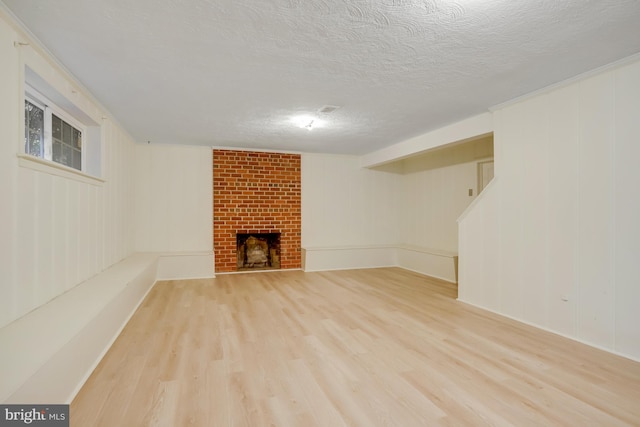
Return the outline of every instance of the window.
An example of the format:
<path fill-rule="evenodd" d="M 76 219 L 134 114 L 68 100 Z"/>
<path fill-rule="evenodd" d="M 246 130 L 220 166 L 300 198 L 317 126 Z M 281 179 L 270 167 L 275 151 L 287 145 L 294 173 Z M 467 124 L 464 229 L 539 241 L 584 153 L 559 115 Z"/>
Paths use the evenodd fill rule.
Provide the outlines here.
<path fill-rule="evenodd" d="M 30 155 L 48 160 L 82 171 L 83 167 L 83 143 L 84 127 L 33 88 L 28 87 L 25 97 L 25 153 Z"/>

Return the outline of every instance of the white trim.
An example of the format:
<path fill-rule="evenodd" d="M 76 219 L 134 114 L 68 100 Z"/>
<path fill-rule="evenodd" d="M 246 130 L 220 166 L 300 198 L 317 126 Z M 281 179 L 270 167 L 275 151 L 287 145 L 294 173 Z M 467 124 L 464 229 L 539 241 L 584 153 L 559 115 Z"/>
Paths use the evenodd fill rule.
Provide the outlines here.
<path fill-rule="evenodd" d="M 99 186 L 106 182 L 104 179 L 92 176 L 78 170 L 56 162 L 22 153 L 18 153 L 17 155 L 20 167 L 24 167 L 41 172 L 89 184 Z"/>
<path fill-rule="evenodd" d="M 50 159 L 51 149 L 51 133 L 46 130 L 51 128 L 51 115 L 47 113 L 47 106 L 41 98 L 33 96 L 31 91 L 25 91 L 24 94 L 23 112 L 22 117 L 23 128 L 21 134 L 25 133 L 25 139 L 27 139 L 26 132 L 27 134 L 27 111 L 26 104 L 28 103 L 42 111 L 43 121 L 43 125 L 42 136 L 43 140 L 40 149 L 42 156 L 36 156 L 47 159 Z M 19 152 L 27 154 L 26 148 L 27 142 L 26 140 L 19 146 Z"/>
<path fill-rule="evenodd" d="M 43 112 L 44 123 L 43 160 L 60 165 L 87 175 L 87 147 L 90 142 L 88 127 L 77 117 L 59 105 L 49 97 L 45 95 L 28 81 L 25 74 L 22 108 L 24 111 L 24 106 L 27 101 L 44 111 Z M 77 169 L 72 166 L 68 166 L 53 160 L 53 115 L 65 123 L 81 133 L 80 158 L 80 169 Z M 18 153 L 34 157 L 26 152 L 26 142 L 22 142 L 19 147 Z M 23 129 L 23 133 L 26 129 L 26 123 L 23 116 L 21 121 Z"/>
<path fill-rule="evenodd" d="M 411 245 L 397 245 L 398 249 L 428 254 L 441 257 L 452 258 L 457 257 L 458 253 L 454 251 L 443 250 L 423 247 Z"/>
<path fill-rule="evenodd" d="M 627 354 L 616 351 L 610 348 L 608 348 L 580 339 L 574 336 L 567 335 L 540 325 L 523 320 L 476 304 L 457 298 L 455 299 L 459 302 L 474 307 L 511 320 L 527 326 L 535 328 L 561 337 L 608 353 L 622 357 L 633 361 L 640 362 L 640 359 Z"/>
<path fill-rule="evenodd" d="M 34 87 L 30 82 L 25 79 L 24 88 L 25 98 L 42 108 L 49 109 L 54 114 L 77 129 L 82 131 L 84 136 L 86 132 L 86 125 L 46 96 Z"/>
<path fill-rule="evenodd" d="M 387 244 L 385 245 L 364 245 L 344 246 L 322 247 L 303 247 L 301 248 L 307 251 L 333 251 L 348 250 L 371 249 L 385 249 L 389 248 L 394 249 L 400 249 L 423 253 L 426 253 L 438 256 L 451 258 L 458 256 L 458 253 L 454 251 L 443 250 L 412 245 L 404 244 Z"/>
<path fill-rule="evenodd" d="M 79 169 L 69 166 L 72 169 L 86 173 L 86 149 L 88 137 L 87 126 L 63 108 L 32 86 L 29 82 L 25 81 L 24 86 L 24 100 L 29 102 L 43 110 L 44 128 L 44 140 L 43 155 L 42 159 L 66 166 L 68 166 L 53 160 L 53 117 L 54 115 L 64 123 L 65 123 L 81 133 L 80 160 L 81 168 Z M 23 144 L 19 152 L 27 154 L 25 144 Z"/>
<path fill-rule="evenodd" d="M 302 247 L 302 254 L 303 271 L 308 272 L 345 270 L 375 268 L 396 267 L 445 281 L 449 283 L 457 284 L 457 278 L 456 267 L 458 256 L 457 252 L 404 244 L 390 244 L 386 245 L 354 246 L 320 247 Z M 376 257 L 371 262 L 371 257 L 366 254 L 372 254 Z"/>
<path fill-rule="evenodd" d="M 306 273 L 315 273 L 335 271 L 340 271 L 359 270 L 370 269 L 393 268 L 405 268 L 399 266 L 396 264 L 391 264 L 387 265 L 367 266 L 357 266 L 341 267 L 335 268 L 313 269 L 307 269 L 303 271 Z"/>
<path fill-rule="evenodd" d="M 375 249 L 383 249 L 390 248 L 394 249 L 399 246 L 391 243 L 387 245 L 364 245 L 342 246 L 318 247 L 303 247 L 301 248 L 307 251 L 329 251 L 344 250 Z"/>
<path fill-rule="evenodd" d="M 455 286 L 458 287 L 458 283 L 447 278 L 431 274 L 425 274 L 424 272 L 398 265 L 399 266 L 395 266 L 395 267 L 418 274 L 425 277 L 439 280 Z"/>

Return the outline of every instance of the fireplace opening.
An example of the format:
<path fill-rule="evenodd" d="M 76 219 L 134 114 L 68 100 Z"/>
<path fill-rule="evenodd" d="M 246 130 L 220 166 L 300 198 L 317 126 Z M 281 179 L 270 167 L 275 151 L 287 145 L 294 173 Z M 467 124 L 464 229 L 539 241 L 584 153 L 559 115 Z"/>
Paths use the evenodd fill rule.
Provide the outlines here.
<path fill-rule="evenodd" d="M 237 271 L 263 269 L 280 269 L 280 239 L 281 233 L 236 233 L 237 249 Z"/>

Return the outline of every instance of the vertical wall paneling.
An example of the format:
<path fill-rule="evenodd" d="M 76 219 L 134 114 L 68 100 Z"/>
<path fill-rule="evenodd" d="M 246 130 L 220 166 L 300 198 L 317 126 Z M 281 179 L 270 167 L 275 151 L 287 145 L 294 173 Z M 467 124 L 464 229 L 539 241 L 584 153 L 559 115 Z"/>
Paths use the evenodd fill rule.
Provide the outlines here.
<path fill-rule="evenodd" d="M 399 242 L 399 216 L 403 200 L 400 188 L 400 174 L 379 169 L 369 169 L 361 167 L 360 158 L 355 156 L 320 154 L 302 154 L 302 245 L 305 249 L 303 253 L 306 271 L 338 269 L 380 267 L 397 264 L 395 247 Z"/>
<path fill-rule="evenodd" d="M 144 144 L 136 144 L 135 149 L 135 165 L 135 226 L 132 232 L 135 237 L 135 250 L 143 252 L 211 252 L 213 243 L 211 239 L 212 221 L 211 149 L 207 147 L 194 147 L 174 145 Z"/>
<path fill-rule="evenodd" d="M 522 212 L 523 208 L 519 202 L 522 192 L 522 182 L 523 178 L 519 172 L 524 168 L 521 145 L 522 136 L 520 131 L 525 125 L 521 117 L 525 117 L 530 113 L 524 106 L 515 106 L 514 109 L 502 112 L 502 127 L 495 132 L 494 138 L 501 141 L 503 160 L 501 167 L 506 180 L 501 179 L 497 182 L 500 187 L 501 210 L 510 214 L 501 216 L 500 249 L 501 268 L 501 280 L 505 283 L 512 283 L 507 287 L 502 286 L 501 299 L 501 310 L 512 317 L 523 318 L 524 304 L 522 293 L 522 282 L 521 278 L 524 262 L 520 242 L 522 238 Z M 509 264 L 505 263 L 504 259 L 510 259 Z"/>
<path fill-rule="evenodd" d="M 491 136 L 478 140 L 442 149 L 403 161 L 404 168 L 401 177 L 402 208 L 399 212 L 401 243 L 409 245 L 454 252 L 458 251 L 458 228 L 457 219 L 477 195 L 477 161 L 493 158 L 493 140 Z M 469 189 L 473 190 L 473 195 L 469 196 Z"/>
<path fill-rule="evenodd" d="M 78 265 L 80 261 L 80 252 L 78 244 L 78 236 L 81 231 L 78 226 L 78 214 L 80 207 L 80 184 L 73 181 L 67 181 L 67 194 L 68 214 L 65 222 L 66 226 L 67 246 L 68 255 L 66 268 L 69 273 L 69 281 L 67 285 L 69 289 L 80 282 L 78 272 Z"/>
<path fill-rule="evenodd" d="M 90 234 L 89 227 L 89 215 L 91 211 L 90 204 L 91 204 L 90 189 L 92 186 L 86 185 L 80 187 L 80 191 L 77 228 L 79 229 L 78 238 L 79 257 L 78 268 L 79 280 L 84 281 L 90 277 L 90 246 L 91 246 L 89 238 Z"/>
<path fill-rule="evenodd" d="M 56 226 L 52 228 L 54 250 L 52 264 L 53 262 L 53 275 L 55 294 L 59 294 L 65 291 L 67 280 L 67 257 L 66 226 L 64 226 L 67 216 L 67 198 L 65 182 L 64 178 L 53 176 L 53 222 Z"/>
<path fill-rule="evenodd" d="M 496 183 L 493 182 L 485 188 L 482 194 L 472 207 L 466 210 L 460 218 L 459 237 L 459 281 L 458 298 L 463 301 L 473 301 L 482 306 L 495 311 L 500 311 L 501 295 L 501 290 L 498 285 L 498 267 L 500 263 L 500 231 L 498 226 L 500 219 L 498 210 L 499 194 Z M 465 283 L 482 281 L 484 286 L 461 286 Z M 472 233 L 479 233 L 482 238 L 468 238 Z"/>
<path fill-rule="evenodd" d="M 302 217 L 303 221 L 302 243 L 304 247 L 330 247 L 353 246 L 391 245 L 399 243 L 399 216 L 402 197 L 400 193 L 400 175 L 379 170 L 362 168 L 358 156 L 349 156 L 314 154 L 302 154 Z"/>
<path fill-rule="evenodd" d="M 613 132 L 614 116 L 613 89 L 613 73 L 608 72 L 579 83 L 579 109 L 580 119 L 578 132 L 579 142 L 579 233 L 579 283 L 578 337 L 608 348 L 613 346 L 613 306 L 615 283 L 612 273 L 612 260 L 611 247 L 614 237 L 612 223 L 614 206 L 610 197 L 613 192 L 612 148 L 615 144 Z"/>
<path fill-rule="evenodd" d="M 97 214 L 98 210 L 97 203 L 97 198 L 98 192 L 96 186 L 89 186 L 88 209 L 86 217 L 87 225 L 87 231 L 86 242 L 88 257 L 88 270 L 87 274 L 91 276 L 91 272 L 98 271 L 98 245 L 93 244 L 99 235 L 99 224 Z"/>
<path fill-rule="evenodd" d="M 38 267 L 35 272 L 36 278 L 36 283 L 41 283 L 42 297 L 45 300 L 50 300 L 56 295 L 53 270 L 53 257 L 55 249 L 53 237 L 53 230 L 54 226 L 53 215 L 53 176 L 46 174 L 38 174 L 36 178 L 38 179 L 38 192 L 39 208 L 37 212 L 38 240 Z"/>
<path fill-rule="evenodd" d="M 628 67 L 622 68 L 615 76 L 615 126 L 616 140 L 614 156 L 614 189 L 613 194 L 615 198 L 614 216 L 616 242 L 614 250 L 615 258 L 614 266 L 616 287 L 615 294 L 615 346 L 621 353 L 640 355 L 640 331 L 638 315 L 640 299 L 640 294 L 638 261 L 640 257 L 640 205 L 638 169 L 638 161 L 640 154 L 640 61 Z"/>
<path fill-rule="evenodd" d="M 109 185 L 103 185 L 102 189 L 103 193 L 103 207 L 104 211 L 103 222 L 103 229 L 102 234 L 104 238 L 101 243 L 102 249 L 101 269 L 105 269 L 111 258 L 111 250 L 114 238 L 113 234 L 114 230 L 112 225 L 115 218 L 113 208 L 113 204 L 111 203 L 110 190 L 115 183 L 111 164 L 113 160 L 113 156 L 114 144 L 105 144 L 104 157 L 104 177 Z M 113 141 L 111 129 L 109 121 L 106 121 L 103 125 L 104 130 L 103 133 L 108 141 Z"/>
<path fill-rule="evenodd" d="M 579 163 L 578 154 L 578 86 L 570 86 L 556 91 L 548 95 L 547 126 L 548 130 L 547 155 L 548 167 L 547 192 L 548 238 L 546 252 L 547 257 L 549 289 L 548 300 L 548 327 L 567 335 L 576 335 L 577 296 L 578 228 L 578 169 Z"/>
<path fill-rule="evenodd" d="M 178 203 L 167 203 L 167 220 L 166 224 L 174 224 L 179 223 L 182 211 L 184 211 L 184 207 L 187 206 L 186 201 L 185 192 L 180 190 L 185 187 L 185 185 L 187 171 L 183 171 L 182 173 L 176 174 L 172 174 L 166 183 L 165 189 L 171 194 L 175 194 L 178 195 Z M 181 238 L 180 231 L 177 227 L 167 227 L 167 239 L 170 241 L 176 241 Z M 171 152 L 176 162 L 180 164 L 189 164 L 184 157 L 177 153 Z M 188 170 L 194 168 L 185 168 Z"/>
<path fill-rule="evenodd" d="M 640 360 L 640 312 L 637 308 L 640 294 L 638 285 L 640 250 L 640 200 L 637 189 L 640 177 L 637 161 L 640 155 L 640 62 L 636 61 L 603 72 L 498 109 L 494 114 L 495 139 L 500 159 L 496 166 L 496 181 L 491 190 L 497 197 L 482 197 L 460 221 L 461 243 L 459 296 L 462 300 L 621 354 Z M 498 262 L 478 262 L 466 259 L 481 247 L 496 248 L 489 235 L 499 235 Z M 492 220 L 483 213 L 492 212 L 500 221 Z"/>
<path fill-rule="evenodd" d="M 37 246 L 37 226 L 35 225 L 37 217 L 36 213 L 37 201 L 34 174 L 29 171 L 21 169 L 19 172 L 18 177 L 21 187 L 24 191 L 18 192 L 18 211 L 20 214 L 18 220 L 19 249 L 17 253 L 18 258 L 17 269 L 17 303 L 14 309 L 20 313 L 28 312 L 37 306 L 37 290 L 35 280 L 35 268 L 38 264 L 36 248 Z"/>
<path fill-rule="evenodd" d="M 548 212 L 548 173 L 547 146 L 548 136 L 546 109 L 547 101 L 545 97 L 541 97 L 528 103 L 529 113 L 531 118 L 523 123 L 520 136 L 522 153 L 522 168 L 521 194 L 528 202 L 521 208 L 521 237 L 520 241 L 522 254 L 521 264 L 524 268 L 520 272 L 520 278 L 522 289 L 523 308 L 522 315 L 528 322 L 545 326 L 547 325 L 548 309 L 546 302 L 548 298 L 547 273 L 547 260 L 546 253 L 548 234 L 547 216 Z M 526 268 L 530 265 L 536 265 L 536 269 Z"/>
<path fill-rule="evenodd" d="M 172 201 L 163 195 L 168 187 L 168 182 L 173 174 L 164 174 L 164 167 L 171 163 L 170 154 L 170 150 L 154 149 L 151 153 L 150 175 L 155 178 L 155 184 L 151 190 L 151 194 L 156 205 L 152 209 L 149 219 L 153 227 L 151 231 L 152 241 L 152 247 L 157 248 L 166 248 L 170 247 L 170 234 L 168 230 L 173 224 L 167 227 L 165 232 L 156 232 L 157 228 L 162 226 L 162 224 L 170 224 L 169 219 L 169 205 Z M 179 194 L 174 197 L 180 198 Z"/>
<path fill-rule="evenodd" d="M 13 317 L 18 301 L 17 291 L 13 285 L 16 281 L 17 265 L 16 236 L 15 231 L 17 224 L 17 195 L 14 190 L 17 182 L 17 169 L 14 164 L 16 147 L 20 140 L 19 127 L 15 125 L 19 120 L 19 111 L 17 107 L 19 92 L 18 86 L 20 70 L 15 65 L 18 61 L 18 52 L 10 41 L 15 37 L 14 31 L 0 20 L 0 59 L 0 92 L 2 96 L 0 100 L 0 201 L 0 276 L 0 290 L 2 294 L 0 301 L 0 325 L 5 324 L 7 320 Z"/>
<path fill-rule="evenodd" d="M 131 174 L 133 167 L 133 142 L 127 134 L 107 119 L 102 130 L 104 184 L 62 177 L 20 164 L 17 156 L 24 141 L 24 131 L 20 125 L 24 107 L 22 89 L 26 64 L 59 90 L 76 90 L 75 99 L 79 99 L 92 118 L 108 115 L 91 101 L 91 97 L 41 52 L 35 43 L 20 47 L 13 46 L 14 40 L 28 40 L 28 35 L 19 33 L 8 17 L 0 12 L 0 105 L 0 198 L 2 202 L 0 213 L 0 328 L 61 294 L 130 254 L 132 249 L 133 212 Z"/>

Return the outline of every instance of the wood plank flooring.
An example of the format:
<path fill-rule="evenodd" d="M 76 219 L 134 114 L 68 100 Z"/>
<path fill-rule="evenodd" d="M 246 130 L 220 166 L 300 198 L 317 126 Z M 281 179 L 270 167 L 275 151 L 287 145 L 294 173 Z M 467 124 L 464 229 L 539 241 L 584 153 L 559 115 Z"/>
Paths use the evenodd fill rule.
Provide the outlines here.
<path fill-rule="evenodd" d="M 158 282 L 71 405 L 71 426 L 345 426 L 640 426 L 640 364 L 457 302 L 455 286 L 396 268 L 380 269 L 314 273 L 291 271 L 222 275 L 210 280 Z"/>

